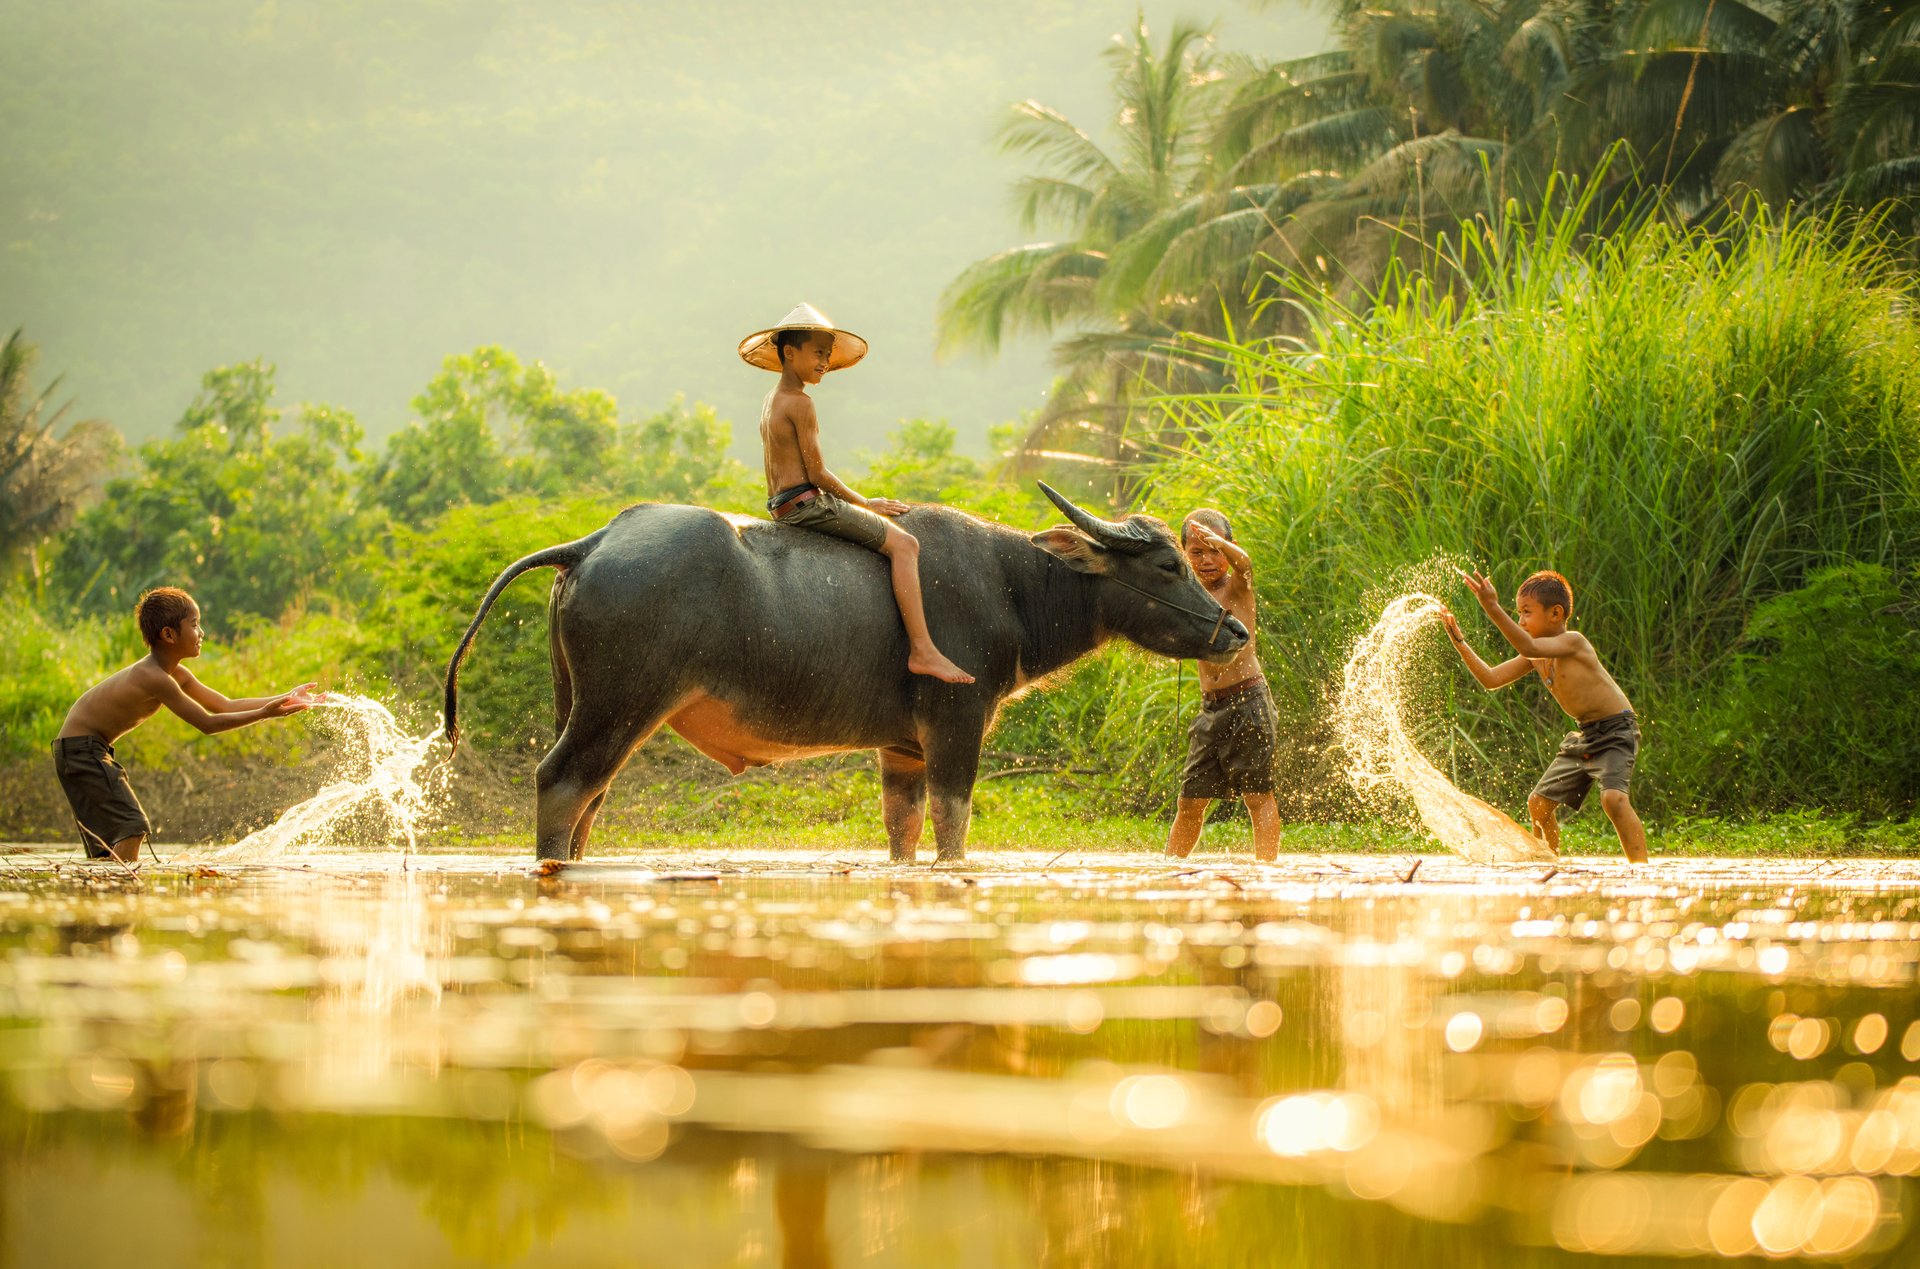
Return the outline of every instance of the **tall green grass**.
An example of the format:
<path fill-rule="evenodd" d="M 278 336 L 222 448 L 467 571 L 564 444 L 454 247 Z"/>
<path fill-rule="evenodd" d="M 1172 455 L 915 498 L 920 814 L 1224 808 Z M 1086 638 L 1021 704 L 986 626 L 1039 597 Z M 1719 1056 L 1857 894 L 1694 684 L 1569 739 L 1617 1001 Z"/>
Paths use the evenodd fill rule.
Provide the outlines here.
<path fill-rule="evenodd" d="M 1147 503 L 1172 520 L 1200 503 L 1225 509 L 1256 563 L 1263 655 L 1284 717 L 1283 787 L 1299 811 L 1338 806 L 1340 755 L 1328 747 L 1322 708 L 1352 639 L 1409 580 L 1445 585 L 1483 655 L 1509 652 L 1463 588 L 1422 563 L 1440 557 L 1486 569 L 1506 596 L 1534 568 L 1561 570 L 1576 590 L 1575 620 L 1641 710 L 1647 737 L 1635 798 L 1658 811 L 1736 812 L 1811 802 L 1882 814 L 1912 810 L 1916 763 L 1862 751 L 1825 723 L 1798 736 L 1785 718 L 1764 757 L 1727 729 L 1756 728 L 1756 702 L 1790 714 L 1817 700 L 1893 692 L 1908 719 L 1920 717 L 1920 681 L 1858 656 L 1837 658 L 1825 673 L 1769 680 L 1766 631 L 1747 637 L 1749 622 L 1767 601 L 1799 591 L 1820 568 L 1877 568 L 1878 610 L 1859 613 L 1878 633 L 1843 644 L 1917 638 L 1910 605 L 1920 548 L 1920 331 L 1910 298 L 1869 235 L 1809 220 L 1749 223 L 1733 238 L 1648 222 L 1599 239 L 1575 206 L 1559 217 L 1464 226 L 1440 275 L 1465 280 L 1449 291 L 1405 281 L 1363 316 L 1323 310 L 1309 346 L 1214 343 L 1205 349 L 1232 373 L 1230 391 L 1161 402 L 1198 441 L 1156 468 Z M 1567 724 L 1537 683 L 1482 694 L 1436 634 L 1422 728 L 1428 749 L 1481 791 L 1516 803 Z M 1179 735 L 1162 725 L 1127 737 L 1108 726 L 1110 767 L 1139 771 L 1157 746 L 1159 791 L 1133 790 L 1148 801 L 1166 798 Z M 1063 690 L 1050 714 L 1072 746 L 1094 747 L 1070 717 L 1081 694 L 1111 696 L 1104 667 Z M 1151 714 L 1139 693 L 1101 702 L 1102 715 Z"/>

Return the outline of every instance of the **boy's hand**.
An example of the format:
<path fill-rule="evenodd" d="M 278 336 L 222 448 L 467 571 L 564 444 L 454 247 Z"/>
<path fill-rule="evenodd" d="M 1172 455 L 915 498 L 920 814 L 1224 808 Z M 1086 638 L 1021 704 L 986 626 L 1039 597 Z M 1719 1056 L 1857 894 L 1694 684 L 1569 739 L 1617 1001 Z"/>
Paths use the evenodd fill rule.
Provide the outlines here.
<path fill-rule="evenodd" d="M 1450 639 L 1457 645 L 1464 644 L 1464 638 L 1460 630 L 1456 616 L 1450 610 L 1442 608 L 1439 618 L 1448 633 Z"/>
<path fill-rule="evenodd" d="M 865 500 L 867 508 L 877 513 L 891 517 L 896 517 L 906 513 L 911 509 L 909 505 L 894 499 L 882 497 L 870 497 Z"/>
<path fill-rule="evenodd" d="M 307 683 L 270 701 L 263 712 L 266 717 L 283 717 L 304 711 L 325 698 L 325 693 L 311 694 L 311 690 L 318 685 L 314 683 Z"/>
<path fill-rule="evenodd" d="M 1499 598 L 1494 586 L 1490 579 L 1476 571 L 1471 573 L 1463 570 L 1459 572 L 1463 581 L 1474 594 L 1481 606 L 1490 613 L 1499 609 Z"/>

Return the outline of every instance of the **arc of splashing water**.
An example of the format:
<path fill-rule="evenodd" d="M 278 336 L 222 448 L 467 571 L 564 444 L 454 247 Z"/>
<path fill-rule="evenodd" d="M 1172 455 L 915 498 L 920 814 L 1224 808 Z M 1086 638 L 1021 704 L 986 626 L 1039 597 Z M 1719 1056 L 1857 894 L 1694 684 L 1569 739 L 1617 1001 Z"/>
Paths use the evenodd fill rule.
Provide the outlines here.
<path fill-rule="evenodd" d="M 309 798 L 287 809 L 271 824 L 227 847 L 186 854 L 187 859 L 214 862 L 255 862 L 284 857 L 299 846 L 332 846 L 344 820 L 371 807 L 383 812 L 389 831 L 403 838 L 409 855 L 416 848 L 418 830 L 433 805 L 433 788 L 446 764 L 421 774 L 437 744 L 444 744 L 437 728 L 417 738 L 407 734 L 384 704 L 366 696 L 336 695 L 313 708 L 330 711 L 328 724 L 343 734 L 348 752 L 341 757 L 341 766 L 364 766 L 364 770 L 338 777 Z"/>
<path fill-rule="evenodd" d="M 1414 592 L 1389 602 L 1376 624 L 1358 641 L 1343 670 L 1343 683 L 1336 710 L 1336 729 L 1349 756 L 1348 776 L 1364 797 L 1393 789 L 1411 798 L 1423 824 L 1446 848 L 1477 863 L 1552 861 L 1556 858 L 1545 843 L 1489 804 L 1458 789 L 1420 751 L 1408 733 L 1402 713 L 1406 693 L 1403 680 L 1417 646 L 1413 638 L 1425 627 L 1437 623 L 1446 606 L 1430 593 Z"/>

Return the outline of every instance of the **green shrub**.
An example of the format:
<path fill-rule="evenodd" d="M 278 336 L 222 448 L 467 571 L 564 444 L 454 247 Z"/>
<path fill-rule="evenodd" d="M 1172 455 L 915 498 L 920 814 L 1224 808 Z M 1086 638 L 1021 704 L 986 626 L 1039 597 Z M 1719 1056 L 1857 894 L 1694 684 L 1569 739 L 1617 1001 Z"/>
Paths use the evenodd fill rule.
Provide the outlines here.
<path fill-rule="evenodd" d="M 455 647 L 491 582 L 508 564 L 539 549 L 578 538 L 605 525 L 626 503 L 620 499 L 584 498 L 548 503 L 527 495 L 484 505 L 458 505 L 420 529 L 397 527 L 353 569 L 362 625 L 376 634 L 357 655 L 360 672 L 392 684 L 396 700 L 427 717 L 438 713 L 444 672 Z M 477 637 L 461 676 L 462 735 L 483 746 L 541 749 L 552 741 L 553 702 L 545 607 L 555 574 L 541 569 L 518 578 L 499 598 Z"/>
<path fill-rule="evenodd" d="M 1859 564 L 1815 571 L 1803 588 L 1767 600 L 1756 608 L 1730 666 L 1704 709 L 1684 715 L 1669 730 L 1675 752 L 1667 767 L 1713 802 L 1755 813 L 1809 804 L 1876 817 L 1911 814 L 1920 784 L 1920 748 L 1913 731 L 1920 697 L 1920 600 L 1901 590 L 1889 570 L 1879 565 Z"/>

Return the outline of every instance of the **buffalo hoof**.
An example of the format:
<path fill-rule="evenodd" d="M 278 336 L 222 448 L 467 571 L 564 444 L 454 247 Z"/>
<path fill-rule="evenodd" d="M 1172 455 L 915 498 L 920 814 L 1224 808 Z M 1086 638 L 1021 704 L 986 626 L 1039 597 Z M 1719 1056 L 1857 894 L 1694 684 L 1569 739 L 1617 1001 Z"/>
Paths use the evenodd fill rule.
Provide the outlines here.
<path fill-rule="evenodd" d="M 949 851 L 940 851 L 937 855 L 935 862 L 943 864 L 958 863 L 964 863 L 966 858 L 964 849 Z"/>
<path fill-rule="evenodd" d="M 899 849 L 890 849 L 889 856 L 889 861 L 898 864 L 911 864 L 916 862 L 917 856 L 915 849 L 908 848 L 903 850 Z"/>

